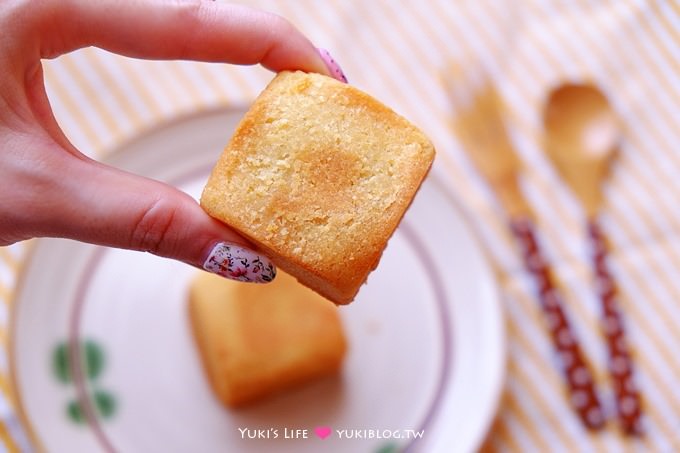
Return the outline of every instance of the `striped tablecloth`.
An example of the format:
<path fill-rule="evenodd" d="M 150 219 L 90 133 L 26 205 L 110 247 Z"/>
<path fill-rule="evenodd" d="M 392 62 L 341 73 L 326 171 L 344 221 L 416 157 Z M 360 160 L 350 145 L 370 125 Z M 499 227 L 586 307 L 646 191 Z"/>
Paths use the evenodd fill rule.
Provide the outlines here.
<path fill-rule="evenodd" d="M 377 97 L 424 129 L 439 151 L 437 165 L 446 172 L 481 235 L 497 272 L 507 316 L 509 357 L 506 391 L 483 450 L 505 452 L 563 452 L 680 451 L 680 252 L 680 5 L 673 0 L 552 1 L 352 0 L 253 0 L 240 2 L 284 15 L 321 47 L 330 49 L 352 84 Z M 466 158 L 450 127 L 452 113 L 441 79 L 450 63 L 474 64 L 461 60 L 470 54 L 488 70 L 506 107 L 513 140 L 525 165 L 521 184 L 535 213 L 540 238 L 568 301 L 569 313 L 602 389 L 611 389 L 606 370 L 606 353 L 599 327 L 599 310 L 591 279 L 583 215 L 571 193 L 560 180 L 540 149 L 540 112 L 547 90 L 562 80 L 591 80 L 603 87 L 625 124 L 624 144 L 605 190 L 606 201 L 601 222 L 611 241 L 610 267 L 617 278 L 646 411 L 643 439 L 625 439 L 612 421 L 605 430 L 592 435 L 584 430 L 567 403 L 538 305 L 504 218 L 493 195 Z M 272 76 L 261 68 L 179 62 L 150 62 L 123 58 L 95 49 L 86 49 L 44 63 L 47 87 L 57 119 L 74 144 L 87 154 L 100 158 L 121 143 L 159 122 L 208 107 L 248 104 Z M 29 451 L 28 441 L 11 407 L 6 354 L 0 349 L 0 445 L 9 451 Z M 24 243 L 0 249 L 0 342 L 8 342 L 7 322 L 15 275 L 20 271 Z"/>

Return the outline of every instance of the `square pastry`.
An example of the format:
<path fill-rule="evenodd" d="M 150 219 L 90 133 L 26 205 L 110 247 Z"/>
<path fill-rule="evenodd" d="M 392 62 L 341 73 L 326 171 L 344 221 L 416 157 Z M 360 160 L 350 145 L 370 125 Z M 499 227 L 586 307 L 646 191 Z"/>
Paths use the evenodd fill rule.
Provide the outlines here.
<path fill-rule="evenodd" d="M 340 370 L 347 347 L 344 333 L 337 306 L 299 283 L 293 277 L 281 272 L 271 284 L 263 285 L 241 283 L 203 272 L 191 282 L 189 297 L 189 311 L 193 332 L 203 365 L 215 394 L 227 407 L 239 407 L 328 375 L 333 375 Z"/>
<path fill-rule="evenodd" d="M 201 197 L 201 205 L 208 214 L 230 226 L 252 241 L 282 269 L 336 304 L 346 304 L 352 301 L 369 274 L 377 265 L 384 249 L 428 172 L 434 158 L 434 148 L 425 135 L 405 119 L 378 101 L 354 87 L 323 75 L 298 72 L 282 72 L 275 77 L 247 112 L 213 170 Z"/>

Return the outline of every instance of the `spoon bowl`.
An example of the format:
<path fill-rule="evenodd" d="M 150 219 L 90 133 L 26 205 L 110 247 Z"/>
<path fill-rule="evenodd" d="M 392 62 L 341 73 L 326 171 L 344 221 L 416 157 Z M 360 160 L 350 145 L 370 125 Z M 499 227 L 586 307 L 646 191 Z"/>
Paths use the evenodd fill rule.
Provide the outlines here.
<path fill-rule="evenodd" d="M 548 98 L 544 113 L 545 149 L 561 175 L 580 200 L 589 216 L 595 215 L 602 203 L 601 186 L 608 173 L 609 166 L 618 149 L 621 135 L 621 126 L 617 116 L 603 93 L 595 85 L 585 84 L 565 84 L 552 91 Z"/>

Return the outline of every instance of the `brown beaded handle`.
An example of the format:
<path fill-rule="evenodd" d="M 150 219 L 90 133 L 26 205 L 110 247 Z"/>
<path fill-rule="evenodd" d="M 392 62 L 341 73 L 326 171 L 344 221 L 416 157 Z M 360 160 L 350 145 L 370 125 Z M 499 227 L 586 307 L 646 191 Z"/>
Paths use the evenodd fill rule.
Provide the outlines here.
<path fill-rule="evenodd" d="M 616 405 L 621 427 L 626 434 L 635 435 L 642 434 L 641 418 L 642 414 L 641 399 L 639 391 L 633 379 L 633 364 L 625 336 L 623 320 L 617 297 L 617 289 L 606 263 L 606 259 L 608 250 L 604 236 L 595 218 L 588 221 L 588 232 L 591 243 L 593 264 L 596 281 L 596 287 L 601 304 L 603 328 L 607 343 L 609 358 L 609 367 L 616 399 Z"/>
<path fill-rule="evenodd" d="M 596 391 L 592 373 L 584 359 L 582 351 L 565 314 L 564 304 L 558 291 L 554 284 L 551 273 L 546 261 L 543 257 L 534 233 L 531 221 L 526 218 L 513 218 L 510 223 L 511 230 L 521 246 L 526 270 L 533 276 L 537 289 L 542 309 L 550 332 L 553 345 L 557 352 L 557 356 L 567 385 L 568 394 L 572 405 L 587 428 L 595 430 L 604 427 L 604 415 Z"/>

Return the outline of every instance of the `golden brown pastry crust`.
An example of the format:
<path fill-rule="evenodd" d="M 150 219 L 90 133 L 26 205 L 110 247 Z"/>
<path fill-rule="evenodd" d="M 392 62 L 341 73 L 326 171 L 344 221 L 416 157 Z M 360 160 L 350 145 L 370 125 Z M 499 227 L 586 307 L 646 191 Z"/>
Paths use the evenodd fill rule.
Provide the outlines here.
<path fill-rule="evenodd" d="M 244 117 L 214 169 L 201 197 L 201 205 L 212 216 L 230 225 L 252 241 L 280 267 L 296 277 L 303 283 L 337 304 L 349 303 L 378 262 L 383 250 L 427 173 L 434 158 L 434 148 L 428 139 L 411 123 L 368 95 L 353 87 L 322 75 L 299 72 L 281 72 L 264 90 Z"/>

